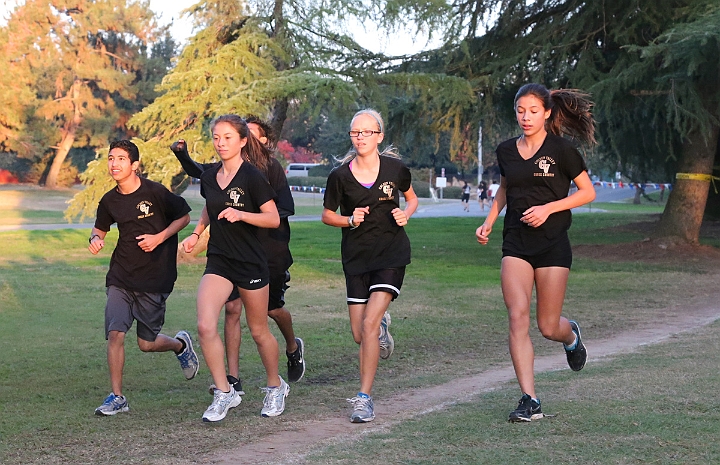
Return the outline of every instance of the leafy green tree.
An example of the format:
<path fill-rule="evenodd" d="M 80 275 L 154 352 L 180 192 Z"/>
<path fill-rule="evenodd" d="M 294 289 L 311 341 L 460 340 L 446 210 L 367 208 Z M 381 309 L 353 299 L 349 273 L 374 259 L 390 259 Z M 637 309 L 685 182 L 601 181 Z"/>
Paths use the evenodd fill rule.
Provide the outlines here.
<path fill-rule="evenodd" d="M 312 119 L 323 118 L 336 111 L 351 113 L 362 107 L 387 105 L 387 95 L 402 87 L 435 105 L 436 118 L 427 124 L 452 133 L 457 120 L 453 105 L 467 105 L 470 92 L 455 94 L 449 84 L 458 80 L 445 76 L 430 77 L 424 84 L 414 76 L 389 75 L 390 59 L 365 50 L 343 32 L 349 18 L 398 18 L 409 10 L 410 1 L 374 1 L 369 5 L 360 0 L 339 0 L 321 3 L 298 0 L 239 2 L 232 0 L 205 0 L 190 8 L 198 31 L 183 50 L 175 66 L 157 90 L 163 94 L 130 121 L 145 143 L 142 155 L 145 174 L 172 188 L 182 188 L 182 170 L 167 147 L 176 139 L 184 137 L 197 160 L 208 161 L 214 157 L 207 126 L 213 117 L 223 113 L 256 114 L 269 120 L 279 136 L 289 113 L 307 115 Z M 90 214 L 95 204 L 87 189 L 78 195 L 68 215 Z M 427 82 L 437 86 L 435 91 L 422 88 Z M 93 177 L 83 177 L 85 184 L 94 183 Z"/>
<path fill-rule="evenodd" d="M 515 130 L 511 111 L 514 92 L 525 82 L 540 82 L 551 88 L 574 87 L 591 92 L 597 104 L 595 111 L 601 144 L 597 151 L 610 165 L 614 158 L 637 181 L 644 181 L 662 169 L 706 175 L 712 173 L 712 156 L 718 143 L 719 93 L 716 85 L 719 63 L 717 34 L 720 29 L 717 0 L 641 0 L 630 2 L 601 2 L 574 0 L 495 0 L 484 2 L 454 2 L 455 13 L 445 33 L 460 39 L 459 45 L 428 62 L 450 74 L 467 79 L 479 95 L 478 114 L 488 132 L 487 140 L 502 139 Z M 676 237 L 696 244 L 708 189 L 708 182 L 678 179 L 658 229 L 658 235 Z"/>
<path fill-rule="evenodd" d="M 3 50 L 3 62 L 19 70 L 14 86 L 23 95 L 32 92 L 33 96 L 0 117 L 5 133 L 5 147 L 39 157 L 48 152 L 53 154 L 45 183 L 49 187 L 55 187 L 62 166 L 73 147 L 97 147 L 106 145 L 109 136 L 118 127 L 122 128 L 139 102 L 147 101 L 149 94 L 142 95 L 143 85 L 152 73 L 143 75 L 143 66 L 148 64 L 146 47 L 162 33 L 146 3 L 109 0 L 80 1 L 70 6 L 39 0 L 29 0 L 12 12 L 2 40 L 10 46 Z"/>

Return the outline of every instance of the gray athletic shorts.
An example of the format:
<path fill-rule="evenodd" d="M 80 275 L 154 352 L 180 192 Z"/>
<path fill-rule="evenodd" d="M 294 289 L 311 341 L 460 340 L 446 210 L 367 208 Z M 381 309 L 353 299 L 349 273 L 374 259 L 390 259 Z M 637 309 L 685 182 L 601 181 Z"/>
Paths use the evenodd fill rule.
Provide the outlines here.
<path fill-rule="evenodd" d="M 154 342 L 164 323 L 166 307 L 166 301 L 170 293 L 151 293 L 130 291 L 111 285 L 106 289 L 107 301 L 105 311 L 105 335 L 107 340 L 110 331 L 117 331 L 125 333 L 132 327 L 133 321 L 137 321 L 136 329 L 138 338 L 150 342 Z"/>

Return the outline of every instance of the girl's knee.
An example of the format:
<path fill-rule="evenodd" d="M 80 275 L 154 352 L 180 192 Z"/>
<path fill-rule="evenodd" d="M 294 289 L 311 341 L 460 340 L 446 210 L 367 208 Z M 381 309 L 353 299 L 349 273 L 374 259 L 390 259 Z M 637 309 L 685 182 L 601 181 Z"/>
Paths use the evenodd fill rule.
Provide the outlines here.
<path fill-rule="evenodd" d="M 217 321 L 213 322 L 208 321 L 204 319 L 200 319 L 202 320 L 198 320 L 198 335 L 200 339 L 203 339 L 215 336 L 215 335 L 219 334 L 217 330 Z"/>
<path fill-rule="evenodd" d="M 553 341 L 558 341 L 560 337 L 560 330 L 559 321 L 555 323 L 548 323 L 538 322 L 538 328 L 542 336 L 547 339 Z"/>

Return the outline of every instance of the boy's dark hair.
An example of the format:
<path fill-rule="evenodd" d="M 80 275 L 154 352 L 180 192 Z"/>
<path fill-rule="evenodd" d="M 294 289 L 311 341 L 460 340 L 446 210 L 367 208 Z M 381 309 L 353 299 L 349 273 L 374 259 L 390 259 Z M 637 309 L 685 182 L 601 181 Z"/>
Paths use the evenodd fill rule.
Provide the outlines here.
<path fill-rule="evenodd" d="M 261 136 L 266 137 L 268 141 L 268 145 L 272 146 L 275 142 L 274 132 L 269 124 L 265 121 L 254 115 L 249 115 L 245 117 L 246 124 L 252 123 L 258 125 L 262 133 Z"/>
<path fill-rule="evenodd" d="M 110 143 L 110 147 L 109 151 L 115 148 L 119 148 L 123 150 L 127 153 L 129 158 L 131 162 L 139 161 L 140 157 L 139 149 L 134 143 L 129 140 L 117 140 Z"/>

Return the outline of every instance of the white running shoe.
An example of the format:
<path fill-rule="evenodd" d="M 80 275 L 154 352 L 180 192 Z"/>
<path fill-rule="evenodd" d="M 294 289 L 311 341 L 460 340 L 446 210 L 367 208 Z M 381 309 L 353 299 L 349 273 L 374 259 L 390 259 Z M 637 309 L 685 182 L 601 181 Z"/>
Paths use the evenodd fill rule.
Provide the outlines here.
<path fill-rule="evenodd" d="M 226 393 L 219 389 L 215 389 L 214 396 L 214 400 L 205 412 L 202 418 L 204 422 L 215 422 L 224 419 L 230 409 L 240 405 L 242 400 L 239 394 L 230 385 L 230 392 Z"/>
<path fill-rule="evenodd" d="M 385 312 L 381 321 L 380 328 L 380 334 L 379 338 L 380 348 L 380 358 L 384 359 L 388 359 L 392 355 L 394 348 L 394 341 L 392 337 L 389 332 L 389 326 L 391 323 L 391 318 L 389 313 Z"/>
<path fill-rule="evenodd" d="M 261 416 L 266 417 L 271 417 L 278 416 L 283 413 L 285 406 L 285 399 L 289 393 L 290 389 L 289 385 L 280 377 L 280 386 L 272 388 L 268 387 L 262 388 L 260 389 L 266 393 L 264 400 L 264 405 L 261 411 Z"/>
<path fill-rule="evenodd" d="M 95 414 L 98 415 L 111 416 L 123 412 L 129 412 L 129 406 L 127 400 L 124 396 L 117 396 L 113 393 L 111 393 L 104 401 L 102 405 L 95 409 Z"/>

